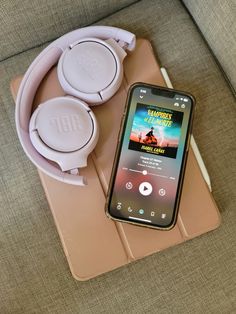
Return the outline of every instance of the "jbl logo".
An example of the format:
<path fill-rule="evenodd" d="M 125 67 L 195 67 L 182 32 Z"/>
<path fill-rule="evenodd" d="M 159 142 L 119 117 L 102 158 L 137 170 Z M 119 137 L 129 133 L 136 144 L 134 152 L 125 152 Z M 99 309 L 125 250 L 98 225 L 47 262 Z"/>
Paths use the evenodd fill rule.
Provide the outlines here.
<path fill-rule="evenodd" d="M 69 114 L 71 115 L 67 115 L 56 117 L 52 117 L 50 120 L 50 124 L 57 128 L 57 131 L 60 133 L 66 133 L 79 131 L 81 129 L 79 115 L 75 114 Z"/>

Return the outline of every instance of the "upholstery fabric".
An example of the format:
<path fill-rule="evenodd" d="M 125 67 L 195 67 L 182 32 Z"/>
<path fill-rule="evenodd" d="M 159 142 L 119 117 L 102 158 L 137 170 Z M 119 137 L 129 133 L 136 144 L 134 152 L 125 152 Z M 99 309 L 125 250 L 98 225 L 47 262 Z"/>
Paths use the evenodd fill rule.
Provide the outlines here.
<path fill-rule="evenodd" d="M 97 1 L 89 0 L 49 0 L 51 1 L 43 0 L 24 0 L 20 1 L 16 0 L 1 0 L 0 5 L 0 25 L 1 29 L 0 36 L 0 61 L 15 54 L 42 44 L 76 28 L 83 27 L 92 23 L 129 5 L 138 0 L 101 0 Z"/>
<path fill-rule="evenodd" d="M 226 75 L 231 83 L 235 93 L 236 93 L 236 20 L 236 0 L 209 0 L 205 1 L 199 0 L 184 0 L 184 2 L 197 24 L 211 48 L 213 52 L 223 68 Z"/>
<path fill-rule="evenodd" d="M 142 0 L 104 19 L 98 23 L 126 28 L 140 36 L 150 39 L 162 64 L 167 68 L 174 86 L 179 89 L 187 90 L 196 96 L 197 104 L 194 127 L 194 134 L 212 179 L 213 195 L 222 213 L 222 224 L 219 229 L 190 241 L 151 256 L 86 282 L 77 282 L 71 276 L 53 220 L 38 177 L 37 171 L 24 154 L 17 139 L 14 121 L 14 105 L 9 88 L 10 79 L 23 72 L 43 47 L 39 47 L 23 52 L 0 63 L 0 253 L 0 313 L 62 313 L 110 313 L 221 313 L 234 313 L 236 306 L 236 269 L 235 265 L 236 239 L 236 213 L 235 209 L 236 199 L 235 131 L 234 127 L 236 119 L 235 100 L 220 70 L 206 44 L 183 5 L 178 0 Z M 80 26 L 79 18 L 74 17 L 74 21 L 68 20 L 61 30 L 61 34 L 73 26 Z M 41 25 L 43 33 L 46 26 Z M 57 35 L 60 31 L 58 24 Z M 37 32 L 41 34 L 40 27 Z"/>

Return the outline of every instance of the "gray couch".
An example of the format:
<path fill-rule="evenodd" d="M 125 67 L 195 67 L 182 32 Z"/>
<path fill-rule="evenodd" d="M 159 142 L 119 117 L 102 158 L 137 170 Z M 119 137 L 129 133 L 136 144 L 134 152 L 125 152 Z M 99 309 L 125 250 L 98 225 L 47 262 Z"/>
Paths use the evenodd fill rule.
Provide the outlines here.
<path fill-rule="evenodd" d="M 236 313 L 236 210 L 236 157 L 235 134 L 236 110 L 235 101 L 236 77 L 236 0 L 143 0 L 139 1 L 125 0 L 75 1 L 47 0 L 2 0 L 0 4 L 0 130 L 0 189 L 0 313 L 180 313 Z M 213 194 L 222 214 L 222 224 L 219 229 L 190 241 L 106 274 L 87 282 L 77 282 L 71 276 L 54 223 L 35 168 L 26 157 L 21 148 L 16 135 L 14 120 L 14 105 L 9 88 L 10 79 L 23 72 L 35 57 L 49 42 L 66 32 L 93 23 L 117 26 L 125 28 L 151 40 L 162 64 L 168 69 L 173 84 L 176 88 L 189 91 L 197 97 L 197 107 L 194 128 L 194 135 L 204 159 L 212 180 Z"/>

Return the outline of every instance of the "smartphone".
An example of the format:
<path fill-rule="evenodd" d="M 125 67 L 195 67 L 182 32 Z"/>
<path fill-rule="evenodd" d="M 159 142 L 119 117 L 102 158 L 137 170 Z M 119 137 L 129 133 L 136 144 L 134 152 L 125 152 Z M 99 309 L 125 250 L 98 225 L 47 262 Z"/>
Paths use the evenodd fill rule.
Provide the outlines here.
<path fill-rule="evenodd" d="M 167 230 L 171 229 L 176 222 L 183 181 L 192 125 L 195 100 L 193 96 L 184 92 L 143 83 L 136 83 L 130 88 L 118 138 L 118 144 L 106 201 L 105 211 L 108 217 L 120 221 L 153 228 Z"/>

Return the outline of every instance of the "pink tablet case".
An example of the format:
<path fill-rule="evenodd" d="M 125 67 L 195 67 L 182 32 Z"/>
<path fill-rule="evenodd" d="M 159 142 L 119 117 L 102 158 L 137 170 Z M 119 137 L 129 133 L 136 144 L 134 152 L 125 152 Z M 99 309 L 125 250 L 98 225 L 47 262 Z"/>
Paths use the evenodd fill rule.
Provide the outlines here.
<path fill-rule="evenodd" d="M 100 137 L 95 150 L 90 156 L 87 168 L 80 170 L 88 179 L 88 186 L 82 187 L 69 185 L 56 181 L 39 171 L 40 176 L 55 222 L 73 276 L 78 280 L 87 280 L 138 259 L 195 237 L 218 227 L 220 223 L 220 214 L 204 179 L 192 149 L 190 148 L 178 218 L 176 226 L 171 231 L 159 231 L 111 221 L 105 215 L 104 208 L 105 198 L 117 143 L 117 139 L 128 88 L 134 82 L 145 82 L 164 86 L 165 84 L 151 46 L 147 40 L 139 39 L 135 51 L 124 61 L 124 78 L 121 87 L 114 97 L 104 104 L 93 108 L 100 127 Z M 34 102 L 35 106 L 47 99 L 64 94 L 59 84 L 55 68 L 53 68 L 44 79 L 38 91 Z M 15 98 L 22 77 L 17 77 L 11 81 L 11 90 Z"/>

